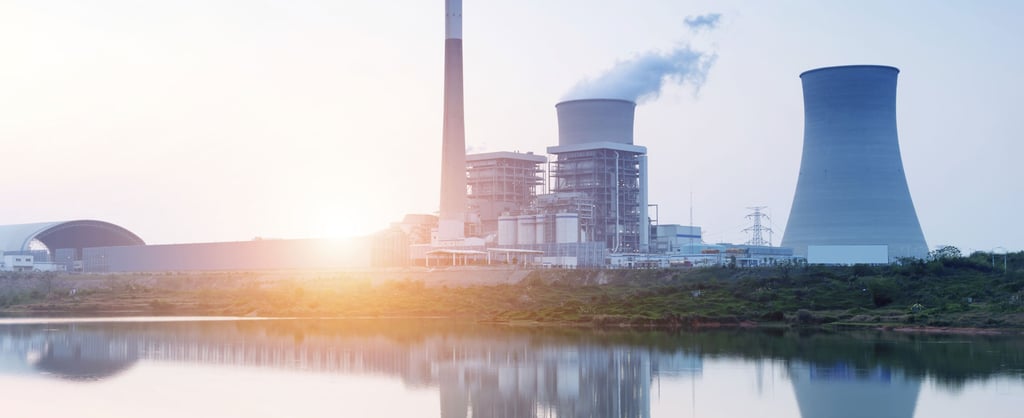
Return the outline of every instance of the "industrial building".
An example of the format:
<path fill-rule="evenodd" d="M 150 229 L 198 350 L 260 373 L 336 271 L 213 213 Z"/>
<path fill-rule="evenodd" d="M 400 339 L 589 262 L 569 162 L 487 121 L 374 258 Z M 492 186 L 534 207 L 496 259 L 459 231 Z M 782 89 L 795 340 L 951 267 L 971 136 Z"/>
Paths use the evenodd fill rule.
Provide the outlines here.
<path fill-rule="evenodd" d="M 902 257 L 925 258 L 928 250 L 912 201 L 902 164 L 896 125 L 896 93 L 898 68 L 873 65 L 853 65 L 815 69 L 800 74 L 803 86 L 805 118 L 803 153 L 793 204 L 781 246 L 793 248 L 795 255 L 808 258 L 809 263 L 826 262 L 810 257 L 819 255 L 830 263 L 888 263 Z"/>
<path fill-rule="evenodd" d="M 0 270 L 13 271 L 58 271 L 92 273 L 124 272 L 201 271 L 225 270 L 243 271 L 250 270 L 308 270 L 359 267 L 368 265 L 369 250 L 356 241 L 347 243 L 320 239 L 277 240 L 273 239 L 232 242 L 200 243 L 164 245 L 148 245 L 134 233 L 121 226 L 99 220 L 76 220 L 60 222 L 51 222 L 0 226 L 0 252 L 4 257 Z"/>
<path fill-rule="evenodd" d="M 498 218 L 505 214 L 518 214 L 529 208 L 544 182 L 543 166 L 547 161 L 546 157 L 528 153 L 506 152 L 492 152 L 466 155 L 466 174 L 468 189 L 469 212 L 476 217 L 475 222 L 470 221 L 476 235 L 485 237 L 498 234 Z"/>
<path fill-rule="evenodd" d="M 83 271 L 82 255 L 85 248 L 104 246 L 142 246 L 146 243 L 135 234 L 120 226 L 97 220 L 76 220 L 60 222 L 48 222 L 0 226 L 0 250 L 4 257 L 3 270 Z"/>
<path fill-rule="evenodd" d="M 585 231 L 585 240 L 603 242 L 611 252 L 647 252 L 649 242 L 647 189 L 646 148 L 632 144 L 635 102 L 613 99 L 588 99 L 562 102 L 556 105 L 559 130 L 559 144 L 546 150 L 556 157 L 550 173 L 553 193 L 580 193 L 593 201 L 592 226 Z"/>

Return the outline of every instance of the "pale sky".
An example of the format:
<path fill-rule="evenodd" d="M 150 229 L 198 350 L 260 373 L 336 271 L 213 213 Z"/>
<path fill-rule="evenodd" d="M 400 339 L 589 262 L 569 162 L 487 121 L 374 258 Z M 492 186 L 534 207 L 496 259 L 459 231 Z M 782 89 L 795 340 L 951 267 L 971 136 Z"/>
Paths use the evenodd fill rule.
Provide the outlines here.
<path fill-rule="evenodd" d="M 419 0 L 181 0 L 160 2 L 125 0 L 4 0 L 0 4 L 0 153 L 5 174 L 0 224 L 92 218 L 123 225 L 151 243 L 247 240 L 256 236 L 292 238 L 363 234 L 382 229 L 405 214 L 437 211 L 441 139 L 444 2 Z M 1024 3 L 1013 1 L 663 1 L 525 0 L 510 2 L 463 0 L 467 146 L 471 152 L 504 150 L 542 153 L 557 141 L 555 105 L 579 80 L 596 77 L 617 62 L 651 51 L 665 51 L 684 43 L 718 55 L 701 90 L 673 85 L 637 108 L 635 143 L 649 148 L 651 201 L 658 204 L 662 223 L 688 223 L 691 191 L 695 224 L 703 226 L 707 242 L 746 242 L 747 206 L 770 206 L 777 245 L 781 240 L 796 184 L 804 130 L 800 72 L 827 65 L 878 64 L 900 67 L 897 113 L 902 154 L 911 193 L 929 246 L 955 245 L 964 250 L 1024 249 L 1024 229 L 1017 220 L 1024 201 L 1020 104 Z M 713 31 L 689 32 L 685 17 L 721 12 L 721 25 Z"/>

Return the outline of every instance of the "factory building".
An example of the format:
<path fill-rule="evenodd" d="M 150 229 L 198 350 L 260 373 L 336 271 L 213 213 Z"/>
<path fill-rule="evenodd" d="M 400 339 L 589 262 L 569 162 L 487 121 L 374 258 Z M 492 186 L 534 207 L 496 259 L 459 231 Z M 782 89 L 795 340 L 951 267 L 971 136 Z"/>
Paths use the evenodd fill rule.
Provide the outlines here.
<path fill-rule="evenodd" d="M 4 255 L 3 269 L 22 271 L 83 271 L 82 257 L 84 248 L 103 246 L 142 246 L 146 243 L 135 234 L 123 227 L 106 222 L 95 220 L 74 220 L 61 222 L 48 222 L 0 226 L 0 251 Z"/>
<path fill-rule="evenodd" d="M 3 255 L 0 270 L 13 271 L 59 271 L 93 273 L 116 272 L 206 271 L 221 270 L 301 270 L 361 267 L 368 265 L 368 250 L 362 243 L 354 242 L 345 243 L 319 239 L 268 240 L 162 245 L 148 245 L 134 233 L 123 227 L 111 223 L 95 220 L 66 221 L 0 226 L 0 251 Z"/>
<path fill-rule="evenodd" d="M 661 254 L 694 254 L 699 253 L 703 244 L 701 227 L 697 226 L 687 226 L 675 224 L 666 224 L 651 226 L 652 232 L 651 252 Z"/>
<path fill-rule="evenodd" d="M 556 105 L 559 130 L 558 146 L 548 147 L 547 152 L 556 156 L 550 173 L 553 193 L 580 193 L 593 201 L 592 227 L 585 231 L 585 240 L 603 242 L 611 252 L 634 253 L 648 251 L 649 235 L 647 209 L 647 183 L 646 148 L 632 144 L 635 102 L 613 99 L 588 99 L 562 102 Z"/>
<path fill-rule="evenodd" d="M 896 126 L 896 93 L 898 68 L 873 65 L 854 65 L 814 69 L 800 75 L 803 87 L 805 118 L 803 154 L 791 212 L 782 243 L 782 247 L 792 247 L 797 256 L 807 257 L 810 263 L 822 262 L 846 264 L 861 262 L 890 262 L 902 257 L 925 258 L 928 249 L 917 217 L 903 169 Z M 820 253 L 822 261 L 812 259 Z"/>
<path fill-rule="evenodd" d="M 492 152 L 466 155 L 467 196 L 469 205 L 469 212 L 475 216 L 474 235 L 486 237 L 498 234 L 498 218 L 505 214 L 520 214 L 530 207 L 544 181 L 542 165 L 547 162 L 546 157 L 529 153 L 505 152 Z"/>

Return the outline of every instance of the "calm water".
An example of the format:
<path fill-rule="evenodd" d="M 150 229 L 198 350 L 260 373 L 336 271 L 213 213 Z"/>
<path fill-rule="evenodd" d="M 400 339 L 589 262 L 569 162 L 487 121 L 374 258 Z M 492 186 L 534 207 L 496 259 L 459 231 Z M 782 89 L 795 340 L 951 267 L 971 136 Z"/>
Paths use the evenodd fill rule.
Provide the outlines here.
<path fill-rule="evenodd" d="M 1024 340 L 1020 337 L 946 337 L 871 333 L 843 334 L 751 331 L 745 330 L 690 333 L 526 329 L 430 321 L 354 320 L 197 320 L 182 318 L 170 321 L 0 320 L 0 409 L 5 417 L 375 417 L 875 417 L 1024 417 Z"/>

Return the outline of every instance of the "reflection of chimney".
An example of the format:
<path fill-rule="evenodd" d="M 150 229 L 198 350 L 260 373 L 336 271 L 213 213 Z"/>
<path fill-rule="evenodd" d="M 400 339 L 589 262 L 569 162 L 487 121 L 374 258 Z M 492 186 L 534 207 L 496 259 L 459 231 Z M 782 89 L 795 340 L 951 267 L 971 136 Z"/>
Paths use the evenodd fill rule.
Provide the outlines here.
<path fill-rule="evenodd" d="M 458 240 L 464 238 L 466 199 L 465 131 L 464 124 L 462 50 L 462 0 L 446 0 L 445 5 L 446 16 L 444 102 L 440 215 L 438 230 L 438 239 L 444 241 Z"/>

